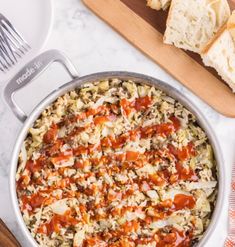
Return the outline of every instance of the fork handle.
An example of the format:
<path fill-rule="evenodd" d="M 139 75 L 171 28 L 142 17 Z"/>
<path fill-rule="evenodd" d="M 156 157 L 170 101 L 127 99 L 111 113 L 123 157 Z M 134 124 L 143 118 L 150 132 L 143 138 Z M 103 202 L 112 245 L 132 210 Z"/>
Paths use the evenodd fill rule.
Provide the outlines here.
<path fill-rule="evenodd" d="M 27 116 L 21 108 L 15 102 L 13 97 L 15 92 L 30 83 L 53 63 L 58 62 L 62 64 L 73 80 L 78 77 L 77 71 L 74 66 L 71 62 L 64 54 L 57 50 L 50 50 L 41 54 L 32 60 L 21 69 L 8 83 L 4 90 L 4 97 L 7 103 L 13 112 L 19 120 L 23 122 L 26 120 Z"/>

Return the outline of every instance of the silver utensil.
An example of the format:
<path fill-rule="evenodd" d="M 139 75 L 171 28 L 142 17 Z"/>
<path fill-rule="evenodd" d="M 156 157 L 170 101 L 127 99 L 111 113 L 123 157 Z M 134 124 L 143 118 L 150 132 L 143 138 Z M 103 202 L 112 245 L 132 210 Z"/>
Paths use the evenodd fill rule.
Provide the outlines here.
<path fill-rule="evenodd" d="M 5 16 L 0 13 L 0 71 L 5 72 L 9 70 L 12 66 L 14 66 L 23 55 L 30 50 L 30 46 L 22 36 L 15 28 Z"/>

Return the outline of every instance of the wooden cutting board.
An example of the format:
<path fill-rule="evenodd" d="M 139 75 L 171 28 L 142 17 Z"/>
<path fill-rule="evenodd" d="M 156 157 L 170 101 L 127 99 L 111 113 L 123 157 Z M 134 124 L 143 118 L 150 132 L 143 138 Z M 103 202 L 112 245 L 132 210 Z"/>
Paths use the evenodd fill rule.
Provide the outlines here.
<path fill-rule="evenodd" d="M 4 222 L 0 219 L 0 247 L 21 247 L 21 246 L 14 236 L 7 227 Z"/>
<path fill-rule="evenodd" d="M 179 81 L 216 110 L 222 114 L 229 117 L 235 117 L 235 95 L 222 80 L 213 69 L 207 68 L 203 66 L 200 56 L 191 52 L 186 52 L 175 47 L 163 44 L 163 35 L 165 28 L 167 15 L 167 11 L 155 11 L 146 6 L 146 0 L 83 0 L 84 3 L 95 13 L 110 25 L 136 47 L 139 49 Z M 235 4 L 230 0 L 231 8 L 235 10 Z"/>

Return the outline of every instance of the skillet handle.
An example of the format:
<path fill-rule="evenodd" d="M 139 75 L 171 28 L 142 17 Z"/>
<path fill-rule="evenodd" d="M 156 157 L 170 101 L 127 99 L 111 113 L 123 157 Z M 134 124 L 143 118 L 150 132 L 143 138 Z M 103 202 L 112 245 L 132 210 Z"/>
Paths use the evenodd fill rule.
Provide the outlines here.
<path fill-rule="evenodd" d="M 27 116 L 22 109 L 21 110 L 14 100 L 13 96 L 16 91 L 22 88 L 31 82 L 45 70 L 49 67 L 52 63 L 57 62 L 61 63 L 72 78 L 73 79 L 77 78 L 78 74 L 75 68 L 71 62 L 64 54 L 57 50 L 49 50 L 39 55 L 27 64 L 11 79 L 7 85 L 4 90 L 4 97 L 7 103 L 15 115 L 19 120 L 23 122 L 26 120 Z"/>

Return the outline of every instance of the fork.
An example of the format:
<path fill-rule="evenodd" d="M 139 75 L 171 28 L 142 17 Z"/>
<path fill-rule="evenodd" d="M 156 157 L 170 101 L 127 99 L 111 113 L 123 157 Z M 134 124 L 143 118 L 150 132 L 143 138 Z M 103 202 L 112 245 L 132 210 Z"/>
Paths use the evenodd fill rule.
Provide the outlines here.
<path fill-rule="evenodd" d="M 21 57 L 32 48 L 30 46 L 5 16 L 0 13 L 0 71 L 5 72 L 7 71 L 18 62 L 18 59 L 23 58 Z"/>

